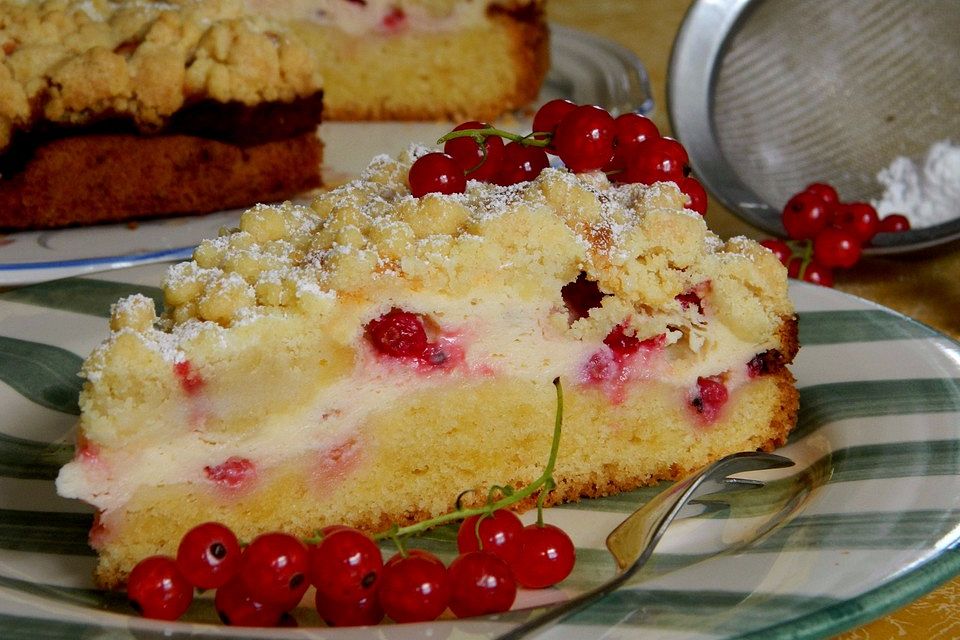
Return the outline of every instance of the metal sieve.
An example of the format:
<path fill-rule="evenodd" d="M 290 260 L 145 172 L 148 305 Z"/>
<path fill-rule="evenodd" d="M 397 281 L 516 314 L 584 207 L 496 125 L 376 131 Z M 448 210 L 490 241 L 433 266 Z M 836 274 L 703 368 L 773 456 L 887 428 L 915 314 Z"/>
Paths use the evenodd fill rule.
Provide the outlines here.
<path fill-rule="evenodd" d="M 746 221 L 770 233 L 784 234 L 779 213 L 789 197 L 811 182 L 828 182 L 836 187 L 844 201 L 867 201 L 881 197 L 883 189 L 875 175 L 899 155 L 921 162 L 931 144 L 944 138 L 960 144 L 960 3 L 956 0 L 808 0 L 695 0 L 684 20 L 672 50 L 668 83 L 668 102 L 673 131 L 688 149 L 694 171 L 713 195 Z M 954 220 L 901 234 L 879 234 L 874 241 L 873 253 L 908 251 L 960 238 L 960 201 Z"/>

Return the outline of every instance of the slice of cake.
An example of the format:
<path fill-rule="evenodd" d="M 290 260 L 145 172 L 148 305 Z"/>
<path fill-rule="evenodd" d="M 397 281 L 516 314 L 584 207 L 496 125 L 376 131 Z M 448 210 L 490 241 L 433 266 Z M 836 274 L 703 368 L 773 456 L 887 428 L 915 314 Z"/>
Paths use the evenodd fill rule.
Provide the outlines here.
<path fill-rule="evenodd" d="M 201 213 L 284 199 L 319 186 L 322 146 L 316 134 L 322 110 L 321 76 L 309 49 L 277 23 L 248 15 L 242 3 L 224 0 L 19 2 L 0 0 L 0 229 L 46 228 L 184 213 Z"/>
<path fill-rule="evenodd" d="M 549 503 L 599 496 L 678 476 L 732 451 L 774 448 L 784 442 L 795 421 L 798 397 L 788 365 L 797 350 L 796 324 L 783 267 L 770 251 L 745 238 L 722 241 L 706 229 L 702 216 L 684 209 L 684 197 L 673 184 L 613 185 L 601 172 L 575 175 L 564 169 L 545 169 L 536 180 L 507 187 L 470 181 L 464 194 L 411 196 L 406 177 L 412 160 L 426 150 L 414 149 L 400 159 L 376 158 L 361 179 L 319 196 L 311 206 L 258 206 L 243 214 L 239 230 L 200 244 L 192 261 L 173 266 L 165 282 L 166 311 L 158 320 L 151 300 L 133 295 L 113 308 L 110 337 L 85 363 L 77 453 L 56 481 L 60 495 L 83 499 L 99 509 L 90 544 L 99 552 L 98 580 L 116 587 L 139 559 L 156 552 L 172 553 L 185 530 L 205 520 L 223 521 L 244 540 L 269 529 L 307 535 L 328 524 L 343 523 L 375 531 L 450 511 L 462 490 L 528 483 L 540 474 L 550 448 L 555 406 L 554 377 L 565 384 L 565 420 Z"/>
<path fill-rule="evenodd" d="M 458 118 L 464 115 L 490 120 L 509 110 L 525 106 L 536 98 L 549 65 L 548 36 L 542 0 L 246 0 L 250 9 L 285 21 L 315 50 L 325 82 L 327 118 L 341 120 L 369 120 Z"/>

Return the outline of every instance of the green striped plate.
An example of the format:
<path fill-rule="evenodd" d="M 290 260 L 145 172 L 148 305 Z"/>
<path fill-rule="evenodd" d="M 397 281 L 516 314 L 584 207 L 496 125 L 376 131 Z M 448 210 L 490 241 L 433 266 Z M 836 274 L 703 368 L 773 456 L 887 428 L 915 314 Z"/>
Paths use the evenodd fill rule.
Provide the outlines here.
<path fill-rule="evenodd" d="M 629 586 L 543 634 L 555 638 L 819 638 L 853 627 L 913 599 L 960 572 L 960 346 L 936 332 L 891 311 L 829 289 L 797 284 L 792 291 L 800 313 L 802 349 L 793 368 L 801 385 L 801 423 L 782 453 L 799 462 L 797 468 L 759 475 L 768 481 L 763 489 L 737 495 L 733 505 L 679 521 L 670 529 L 652 563 Z M 0 293 L 0 638 L 260 637 L 262 632 L 219 626 L 209 596 L 198 599 L 181 623 L 160 623 L 133 617 L 122 596 L 95 590 L 89 578 L 95 559 L 85 540 L 92 516 L 82 504 L 57 498 L 52 483 L 60 465 L 72 455 L 69 433 L 76 418 L 80 359 L 106 336 L 109 305 L 136 290 L 158 299 L 159 266 L 146 266 L 121 272 L 50 282 Z M 500 617 L 359 629 L 325 629 L 307 605 L 297 611 L 300 629 L 270 630 L 269 637 L 314 638 L 490 638 L 531 616 L 531 609 L 565 598 L 604 580 L 614 569 L 602 543 L 607 532 L 659 489 L 649 488 L 619 496 L 551 509 L 547 519 L 565 527 L 579 546 L 575 573 L 557 589 L 521 593 L 516 610 Z M 448 526 L 416 542 L 447 559 L 453 557 L 455 531 Z M 757 541 L 750 532 L 770 521 L 778 524 Z"/>

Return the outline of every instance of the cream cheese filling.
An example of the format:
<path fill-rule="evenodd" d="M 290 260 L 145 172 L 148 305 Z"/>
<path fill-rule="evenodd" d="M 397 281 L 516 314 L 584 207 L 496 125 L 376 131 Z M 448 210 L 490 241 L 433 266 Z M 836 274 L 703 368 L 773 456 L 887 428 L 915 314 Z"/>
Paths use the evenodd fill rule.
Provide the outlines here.
<path fill-rule="evenodd" d="M 80 456 L 62 469 L 57 481 L 57 491 L 64 497 L 79 498 L 106 512 L 123 507 L 141 487 L 201 483 L 215 487 L 204 475 L 204 467 L 217 465 L 232 457 L 248 458 L 262 471 L 312 452 L 331 450 L 358 433 L 368 416 L 389 411 L 396 403 L 431 386 L 460 385 L 497 377 L 546 381 L 559 377 L 570 385 L 585 384 L 582 371 L 593 355 L 607 348 L 599 341 L 576 340 L 554 329 L 550 319 L 559 312 L 544 301 L 523 301 L 504 296 L 465 308 L 463 302 L 422 294 L 396 305 L 411 311 L 425 313 L 442 329 L 441 337 L 464 350 L 464 360 L 445 372 L 379 356 L 360 335 L 352 374 L 320 390 L 309 404 L 296 411 L 282 411 L 256 429 L 242 434 L 177 430 L 176 436 L 141 449 L 109 449 L 88 457 Z M 681 331 L 667 331 L 667 355 L 681 349 L 685 357 L 650 357 L 650 370 L 643 370 L 645 359 L 627 374 L 631 380 L 655 378 L 684 392 L 694 387 L 697 377 L 727 372 L 725 384 L 731 391 L 747 381 L 746 363 L 757 353 L 773 346 L 742 341 L 718 321 L 709 322 L 710 332 L 698 330 L 686 319 L 688 341 L 670 346 L 682 337 Z M 229 407 L 230 397 L 200 399 L 208 411 L 216 411 L 219 403 Z"/>
<path fill-rule="evenodd" d="M 489 3 L 477 1 L 469 2 L 454 2 L 447 13 L 431 13 L 426 7 L 414 5 L 398 9 L 398 4 L 391 0 L 367 0 L 361 1 L 341 0 L 245 0 L 250 10 L 282 20 L 301 21 L 334 28 L 354 36 L 390 32 L 392 22 L 402 21 L 404 29 L 425 32 L 437 32 L 452 31 L 483 23 Z"/>

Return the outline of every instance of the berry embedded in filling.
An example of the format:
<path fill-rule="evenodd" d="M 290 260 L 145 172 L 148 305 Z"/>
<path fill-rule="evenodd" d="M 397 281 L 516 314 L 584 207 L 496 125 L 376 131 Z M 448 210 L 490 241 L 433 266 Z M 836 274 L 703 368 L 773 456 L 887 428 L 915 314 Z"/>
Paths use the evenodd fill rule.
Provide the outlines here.
<path fill-rule="evenodd" d="M 201 390 L 205 383 L 201 375 L 194 370 L 190 361 L 184 360 L 174 364 L 174 372 L 184 393 L 190 396 L 196 395 Z"/>
<path fill-rule="evenodd" d="M 626 334 L 625 330 L 627 325 L 626 321 L 613 328 L 603 341 L 603 347 L 593 353 L 582 368 L 579 377 L 581 383 L 592 384 L 602 386 L 614 404 L 618 404 L 625 399 L 626 385 L 630 380 L 648 375 L 654 358 L 661 353 L 666 342 L 666 335 L 662 334 L 643 340 Z"/>
<path fill-rule="evenodd" d="M 691 406 L 706 424 L 712 423 L 717 419 L 729 397 L 727 388 L 723 381 L 722 376 L 712 376 L 708 377 L 698 377 L 695 390 L 690 401 Z"/>
<path fill-rule="evenodd" d="M 422 320 L 418 315 L 395 308 L 382 316 L 369 322 L 366 328 L 366 335 L 371 344 L 379 353 L 396 358 L 416 358 L 423 355 L 427 347 L 427 336 Z"/>
<path fill-rule="evenodd" d="M 381 23 L 383 31 L 390 34 L 395 34 L 403 30 L 407 25 L 407 18 L 405 13 L 402 8 L 394 6 L 390 10 L 383 18 Z"/>
<path fill-rule="evenodd" d="M 680 303 L 682 308 L 685 309 L 695 306 L 698 313 L 704 314 L 703 301 L 710 288 L 709 280 L 700 283 L 684 292 L 675 296 L 675 299 Z"/>
<path fill-rule="evenodd" d="M 749 377 L 753 378 L 778 372 L 784 367 L 784 359 L 782 354 L 779 350 L 771 349 L 755 355 L 747 364 L 748 373 Z"/>
<path fill-rule="evenodd" d="M 617 326 L 605 337 L 603 341 L 613 352 L 616 358 L 621 361 L 643 349 L 646 350 L 652 350 L 663 346 L 666 341 L 666 334 L 660 334 L 642 341 L 635 337 L 625 334 L 626 323 L 622 323 Z"/>
<path fill-rule="evenodd" d="M 440 370 L 450 370 L 465 361 L 465 352 L 458 335 L 451 332 L 443 332 L 432 323 L 429 336 L 424 320 L 420 315 L 394 308 L 387 313 L 369 322 L 364 329 L 366 338 L 376 352 L 391 359 L 411 362 L 427 371 Z"/>
<path fill-rule="evenodd" d="M 203 467 L 206 478 L 225 489 L 237 490 L 249 485 L 256 478 L 256 466 L 251 460 L 242 457 L 232 456 L 219 465 Z"/>

